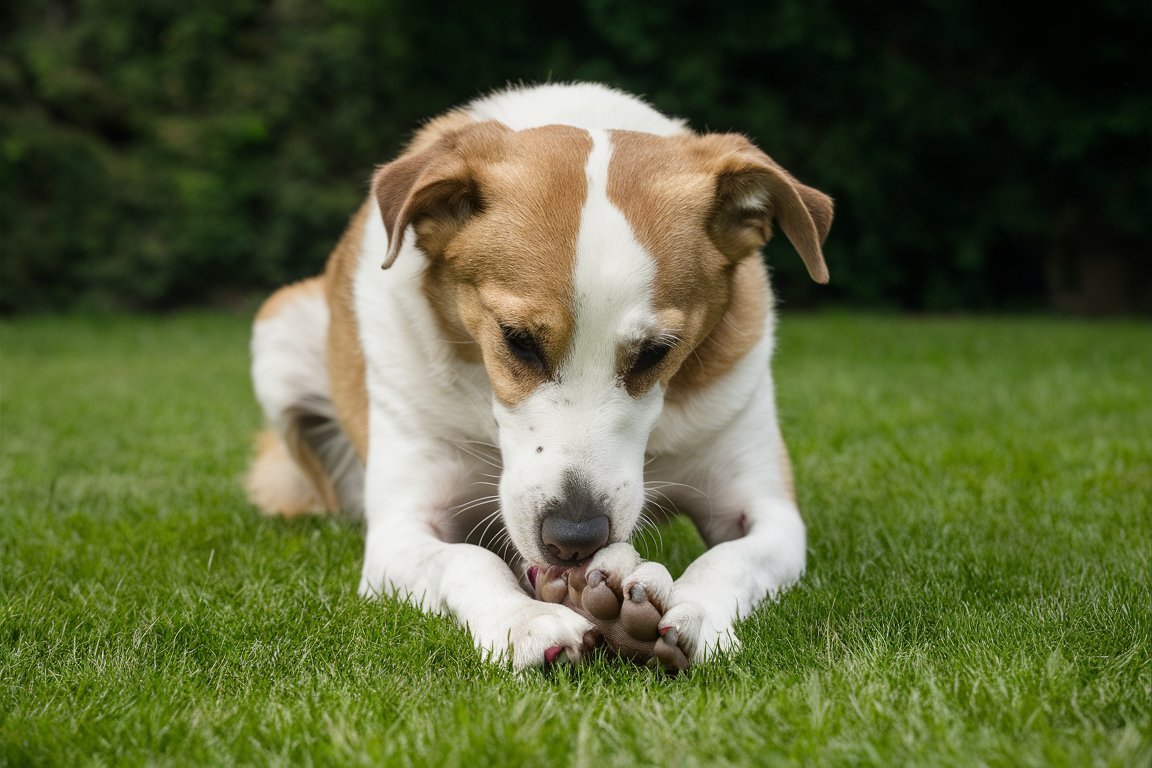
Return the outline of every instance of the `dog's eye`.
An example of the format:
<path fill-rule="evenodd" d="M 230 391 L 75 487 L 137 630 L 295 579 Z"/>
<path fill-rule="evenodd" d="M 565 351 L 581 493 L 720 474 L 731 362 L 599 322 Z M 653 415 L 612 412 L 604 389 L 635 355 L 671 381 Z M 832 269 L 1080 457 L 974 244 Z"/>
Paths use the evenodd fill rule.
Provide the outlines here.
<path fill-rule="evenodd" d="M 649 342 L 642 347 L 633 364 L 630 373 L 634 376 L 642 375 L 652 370 L 662 363 L 672 348 L 670 344 L 663 342 Z"/>
<path fill-rule="evenodd" d="M 519 360 L 540 370 L 544 370 L 545 366 L 541 352 L 535 338 L 529 333 L 523 330 L 502 325 L 501 329 L 506 346 L 513 356 Z"/>

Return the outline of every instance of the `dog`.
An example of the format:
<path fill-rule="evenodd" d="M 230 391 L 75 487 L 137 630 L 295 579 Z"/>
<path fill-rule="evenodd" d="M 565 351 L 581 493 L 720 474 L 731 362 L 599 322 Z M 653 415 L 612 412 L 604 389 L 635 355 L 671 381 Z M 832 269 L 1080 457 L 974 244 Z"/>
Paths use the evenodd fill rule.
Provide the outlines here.
<path fill-rule="evenodd" d="M 396 159 L 376 170 L 369 193 L 318 277 L 282 288 L 266 301 L 255 318 L 251 345 L 253 386 L 268 423 L 246 480 L 250 499 L 269 515 L 343 511 L 364 517 L 366 535 L 360 594 L 394 596 L 455 617 L 488 657 L 520 669 L 581 660 L 600 642 L 676 670 L 738 647 L 733 623 L 798 580 L 805 568 L 806 530 L 795 501 L 789 457 L 777 423 L 770 363 L 774 334 L 773 297 L 760 251 L 778 225 L 819 284 L 829 279 L 821 247 L 832 222 L 832 199 L 801 183 L 742 135 L 697 133 L 633 96 L 597 84 L 552 84 L 499 91 L 426 122 Z M 674 581 L 659 563 L 641 561 L 630 542 L 642 527 L 674 512 L 692 519 L 708 549 Z"/>

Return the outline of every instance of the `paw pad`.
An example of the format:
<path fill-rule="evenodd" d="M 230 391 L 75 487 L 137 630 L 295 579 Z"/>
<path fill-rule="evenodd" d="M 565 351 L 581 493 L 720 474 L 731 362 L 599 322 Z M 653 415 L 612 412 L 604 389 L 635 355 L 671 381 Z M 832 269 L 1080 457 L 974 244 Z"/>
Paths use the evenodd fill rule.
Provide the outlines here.
<path fill-rule="evenodd" d="M 630 585 L 625 594 L 620 575 L 585 566 L 572 569 L 533 565 L 528 572 L 528 578 L 539 600 L 566 605 L 593 623 L 595 632 L 607 647 L 621 657 L 637 663 L 658 665 L 673 673 L 685 670 L 689 665 L 688 655 L 679 646 L 675 628 L 659 626 L 665 607 L 639 583 Z M 553 664 L 546 651 L 546 661 Z"/>

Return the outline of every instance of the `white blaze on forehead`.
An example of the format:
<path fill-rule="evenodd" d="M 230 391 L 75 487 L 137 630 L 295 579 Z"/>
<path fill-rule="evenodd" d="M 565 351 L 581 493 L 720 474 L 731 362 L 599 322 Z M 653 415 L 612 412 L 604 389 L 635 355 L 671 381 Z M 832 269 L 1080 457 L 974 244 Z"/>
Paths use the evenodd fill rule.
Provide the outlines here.
<path fill-rule="evenodd" d="M 643 505 L 643 472 L 645 447 L 662 408 L 663 390 L 656 386 L 634 399 L 620 381 L 617 358 L 620 347 L 657 331 L 652 305 L 657 264 L 638 241 L 624 214 L 610 202 L 606 193 L 612 146 L 607 131 L 591 130 L 592 147 L 586 163 L 587 189 L 577 236 L 572 295 L 573 329 L 567 352 L 554 379 L 542 385 L 513 408 L 494 402 L 504 468 L 500 483 L 501 511 L 515 546 L 532 561 L 543 558 L 540 522 L 549 511 L 558 508 L 557 514 L 585 514 L 583 510 L 567 509 L 569 489 L 574 482 L 587 490 L 598 510 L 609 517 L 612 541 L 624 541 L 631 535 Z"/>
<path fill-rule="evenodd" d="M 586 166 L 587 192 L 578 233 L 574 274 L 574 336 L 565 369 L 595 364 L 598 369 L 607 362 L 614 372 L 616 349 L 620 343 L 645 337 L 654 331 L 655 318 L 652 308 L 653 285 L 656 275 L 656 262 L 637 239 L 627 218 L 609 199 L 607 193 L 608 172 L 613 148 L 606 131 L 589 131 L 593 142 Z"/>

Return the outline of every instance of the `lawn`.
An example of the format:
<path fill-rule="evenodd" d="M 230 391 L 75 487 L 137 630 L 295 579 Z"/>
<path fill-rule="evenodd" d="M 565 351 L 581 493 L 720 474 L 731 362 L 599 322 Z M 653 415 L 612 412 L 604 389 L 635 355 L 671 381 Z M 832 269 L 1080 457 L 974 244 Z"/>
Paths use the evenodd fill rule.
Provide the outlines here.
<path fill-rule="evenodd" d="M 809 573 L 799 587 L 741 624 L 742 652 L 675 679 L 600 659 L 578 670 L 520 675 L 482 662 L 462 630 L 396 602 L 368 603 L 355 596 L 362 535 L 354 523 L 326 520 L 288 522 L 263 520 L 247 505 L 239 481 L 258 419 L 246 376 L 246 320 L 202 313 L 160 318 L 42 318 L 5 321 L 0 333 L 0 765 L 291 764 L 673 766 L 767 764 L 1147 766 L 1152 758 L 1152 325 L 1132 322 L 784 315 L 776 360 L 780 408 L 795 464 L 799 499 L 810 526 Z M 689 529 L 675 524 L 664 531 L 659 555 L 680 569 L 700 546 Z"/>

